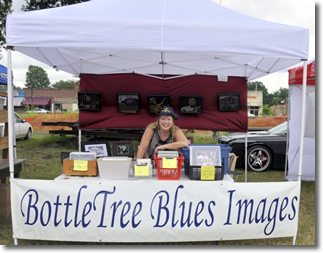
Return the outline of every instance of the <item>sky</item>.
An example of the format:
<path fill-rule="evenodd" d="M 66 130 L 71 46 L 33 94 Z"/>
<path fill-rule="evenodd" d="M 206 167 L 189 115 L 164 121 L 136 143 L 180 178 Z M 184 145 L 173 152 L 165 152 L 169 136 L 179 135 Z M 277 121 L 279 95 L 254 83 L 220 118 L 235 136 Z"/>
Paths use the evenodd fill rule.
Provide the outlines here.
<path fill-rule="evenodd" d="M 303 27 L 309 29 L 310 38 L 309 39 L 309 55 L 308 60 L 315 58 L 315 8 L 317 5 L 314 0 L 260 0 L 212 0 L 215 2 L 225 7 L 249 16 L 283 24 Z M 20 87 L 24 87 L 25 80 L 29 65 L 35 65 L 41 67 L 47 72 L 50 82 L 54 83 L 61 80 L 78 80 L 72 75 L 62 71 L 57 71 L 47 65 L 13 50 L 12 55 L 12 66 L 14 78 L 14 85 Z M 292 66 L 286 69 L 252 81 L 261 81 L 267 87 L 269 94 L 280 89 L 278 88 L 288 88 L 288 74 L 287 70 L 295 66 Z M 13 0 L 13 6 L 14 12 L 21 12 L 20 8 L 26 2 L 23 0 Z M 0 60 L 0 64 L 7 66 L 7 61 L 6 52 L 3 50 L 3 59 Z"/>

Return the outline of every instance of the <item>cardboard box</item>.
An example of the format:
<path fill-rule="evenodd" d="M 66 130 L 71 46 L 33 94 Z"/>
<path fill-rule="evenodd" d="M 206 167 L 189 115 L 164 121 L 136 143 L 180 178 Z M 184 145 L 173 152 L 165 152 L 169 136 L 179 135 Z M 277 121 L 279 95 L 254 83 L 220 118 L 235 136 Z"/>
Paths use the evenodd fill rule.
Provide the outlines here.
<path fill-rule="evenodd" d="M 0 205 L 3 204 L 11 203 L 10 202 L 10 184 L 0 184 Z"/>
<path fill-rule="evenodd" d="M 11 209 L 10 192 L 10 184 L 0 184 L 0 217 L 9 218 L 11 215 Z"/>
<path fill-rule="evenodd" d="M 97 160 L 91 161 L 72 160 L 68 159 L 64 159 L 63 162 L 63 174 L 69 176 L 87 176 L 91 177 L 93 176 L 97 176 L 98 172 L 97 165 Z M 83 168 L 80 167 L 87 163 L 87 166 L 84 171 Z M 78 168 L 74 167 L 77 166 L 78 166 Z"/>
<path fill-rule="evenodd" d="M 7 204 L 0 204 L 0 217 L 7 218 L 9 218 L 11 215 L 11 206 L 9 201 Z"/>

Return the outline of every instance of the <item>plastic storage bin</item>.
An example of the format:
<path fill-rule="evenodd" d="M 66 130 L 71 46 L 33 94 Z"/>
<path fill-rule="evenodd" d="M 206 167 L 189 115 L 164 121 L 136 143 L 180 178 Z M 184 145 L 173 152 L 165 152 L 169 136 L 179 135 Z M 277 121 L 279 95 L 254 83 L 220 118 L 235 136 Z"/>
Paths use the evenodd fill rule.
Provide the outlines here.
<path fill-rule="evenodd" d="M 71 152 L 69 156 L 69 159 L 72 160 L 96 160 L 96 153 L 88 152 Z"/>
<path fill-rule="evenodd" d="M 147 178 L 151 178 L 153 173 L 152 172 L 152 163 L 151 159 L 134 159 L 136 158 L 132 159 L 131 165 L 132 173 L 129 173 L 135 178 L 142 179 Z M 148 171 L 140 169 L 140 166 L 148 166 Z"/>
<path fill-rule="evenodd" d="M 190 165 L 194 165 L 199 166 L 197 165 L 212 166 L 221 166 L 221 149 L 219 146 L 211 145 L 207 145 L 201 146 L 191 145 L 190 147 L 189 145 L 190 153 Z"/>
<path fill-rule="evenodd" d="M 100 178 L 109 179 L 128 179 L 129 177 L 130 170 L 130 166 L 132 158 L 128 157 L 122 157 L 118 156 L 116 157 L 106 157 L 97 159 L 99 174 Z"/>
<path fill-rule="evenodd" d="M 158 157 L 155 153 L 154 157 L 154 160 L 156 164 L 158 180 L 178 180 L 180 179 L 182 164 L 184 160 L 184 157 L 182 153 L 179 153 L 179 157 L 177 158 L 172 158 L 177 160 L 177 167 L 171 168 L 164 168 L 163 165 L 163 159 L 162 157 Z"/>
<path fill-rule="evenodd" d="M 194 166 L 190 165 L 189 167 L 189 171 L 188 176 L 190 180 L 201 180 L 201 166 Z M 214 176 L 214 180 L 223 180 L 224 176 L 224 166 L 223 164 L 220 166 L 213 166 L 215 167 Z"/>
<path fill-rule="evenodd" d="M 229 153 L 230 153 L 232 149 L 229 145 L 225 144 L 190 144 L 189 147 L 192 146 L 220 146 L 221 150 L 221 163 L 224 164 L 224 174 L 227 174 L 228 172 L 228 163 Z M 180 151 L 181 152 L 184 154 L 185 158 L 184 165 L 185 171 L 185 175 L 188 175 L 189 171 L 190 155 L 190 153 L 189 148 L 181 148 Z"/>

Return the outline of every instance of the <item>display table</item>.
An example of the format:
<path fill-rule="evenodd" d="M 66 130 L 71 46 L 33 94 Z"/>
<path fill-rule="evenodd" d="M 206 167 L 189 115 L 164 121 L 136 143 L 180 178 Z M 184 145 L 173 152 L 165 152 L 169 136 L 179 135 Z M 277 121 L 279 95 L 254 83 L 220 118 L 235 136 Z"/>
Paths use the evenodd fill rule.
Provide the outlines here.
<path fill-rule="evenodd" d="M 153 177 L 149 178 L 145 178 L 145 177 L 142 178 L 138 177 L 134 177 L 134 176 L 130 174 L 130 177 L 127 179 L 110 179 L 100 178 L 100 176 L 99 175 L 95 177 L 79 176 L 69 176 L 62 174 L 54 179 L 55 180 L 96 180 L 113 181 L 117 180 L 118 181 L 136 180 L 155 181 L 165 181 L 163 182 L 172 181 L 192 181 L 197 182 L 202 180 L 190 180 L 187 175 L 186 176 L 184 172 L 182 169 L 180 179 L 178 180 L 158 180 L 158 178 L 156 172 L 153 173 Z M 234 182 L 233 178 L 227 174 L 225 174 L 223 180 L 216 181 L 219 182 Z"/>
<path fill-rule="evenodd" d="M 12 195 L 13 238 L 21 239 L 67 241 L 100 242 L 120 242 L 124 243 L 141 242 L 157 242 L 210 241 L 252 239 L 295 236 L 297 231 L 300 182 L 245 183 L 235 182 L 228 174 L 224 175 L 224 179 L 220 181 L 191 180 L 182 172 L 180 180 L 158 180 L 157 175 L 151 178 L 145 179 L 132 178 L 123 180 L 103 179 L 99 177 L 86 177 L 61 175 L 53 180 L 12 179 L 10 183 Z"/>

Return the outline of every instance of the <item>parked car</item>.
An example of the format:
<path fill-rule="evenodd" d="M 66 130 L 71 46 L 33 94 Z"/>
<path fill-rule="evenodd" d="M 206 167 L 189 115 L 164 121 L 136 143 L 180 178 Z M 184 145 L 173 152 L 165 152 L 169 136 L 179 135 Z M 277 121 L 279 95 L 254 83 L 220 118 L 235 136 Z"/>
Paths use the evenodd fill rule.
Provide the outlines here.
<path fill-rule="evenodd" d="M 247 139 L 247 163 L 248 169 L 259 172 L 264 171 L 270 168 L 278 169 L 285 167 L 286 152 L 287 130 L 287 121 L 281 124 L 266 131 L 248 132 Z M 232 147 L 232 152 L 237 156 L 237 160 L 236 167 L 244 167 L 245 153 L 245 133 L 234 133 L 232 134 L 224 135 L 217 138 L 219 144 L 226 144 Z"/>
<path fill-rule="evenodd" d="M 249 112 L 248 113 L 248 117 L 257 117 L 255 115 Z"/>
<path fill-rule="evenodd" d="M 30 112 L 37 113 L 49 113 L 51 112 L 42 108 L 35 108 L 35 109 L 31 111 L 27 111 L 27 113 L 32 113 Z"/>
<path fill-rule="evenodd" d="M 21 118 L 18 114 L 14 113 L 15 127 L 15 133 L 16 139 L 18 139 L 22 138 L 27 140 L 31 140 L 33 132 L 33 129 L 31 125 L 25 120 Z M 4 135 L 5 128 L 5 124 L 4 123 L 0 123 L 1 137 L 5 136 Z"/>

